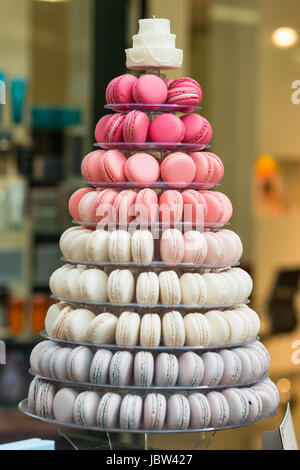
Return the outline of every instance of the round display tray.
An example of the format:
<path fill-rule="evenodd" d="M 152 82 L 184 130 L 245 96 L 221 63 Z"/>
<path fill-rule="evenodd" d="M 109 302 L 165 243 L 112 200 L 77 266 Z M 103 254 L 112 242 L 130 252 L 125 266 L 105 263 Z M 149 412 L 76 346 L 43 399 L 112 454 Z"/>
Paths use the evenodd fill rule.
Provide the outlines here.
<path fill-rule="evenodd" d="M 112 268 L 125 268 L 152 269 L 162 269 L 166 270 L 168 268 L 190 270 L 215 270 L 226 269 L 234 267 L 238 267 L 241 263 L 237 263 L 232 265 L 200 264 L 180 263 L 174 264 L 168 263 L 161 261 L 151 261 L 151 263 L 146 264 L 131 262 L 101 262 L 82 260 L 74 260 L 63 257 L 61 257 L 61 261 L 69 264 L 80 265 L 92 266 Z"/>
<path fill-rule="evenodd" d="M 252 421 L 237 425 L 232 425 L 223 427 L 215 428 L 185 429 L 187 430 L 170 430 L 166 429 L 156 430 L 144 430 L 140 429 L 134 430 L 129 429 L 113 428 L 102 428 L 95 426 L 84 426 L 73 423 L 67 423 L 58 421 L 54 419 L 47 418 L 43 418 L 35 414 L 31 413 L 28 409 L 28 400 L 27 398 L 18 403 L 18 410 L 22 413 L 30 417 L 46 422 L 57 425 L 71 428 L 101 432 L 101 431 L 106 432 L 115 433 L 113 432 L 121 433 L 150 434 L 169 434 L 190 433 L 220 431 L 228 429 L 232 429 L 247 426 L 270 418 L 276 415 L 278 413 L 276 411 L 270 415 L 266 417 L 262 417 L 258 420 Z"/>
<path fill-rule="evenodd" d="M 178 347 L 174 346 L 143 346 L 139 345 L 131 346 L 126 346 L 114 344 L 102 344 L 83 342 L 79 342 L 71 341 L 63 339 L 59 339 L 48 336 L 45 330 L 42 330 L 39 335 L 45 339 L 50 340 L 59 344 L 63 346 L 65 345 L 78 346 L 85 346 L 90 348 L 103 349 L 108 349 L 114 351 L 127 350 L 133 352 L 143 351 L 147 351 L 156 353 L 165 352 L 171 351 L 176 354 L 192 351 L 196 352 L 217 351 L 223 349 L 233 349 L 239 347 L 245 347 L 249 345 L 254 343 L 260 339 L 258 336 L 252 339 L 242 343 L 238 343 L 222 345 L 196 346 L 182 346 Z"/>
<path fill-rule="evenodd" d="M 95 301 L 83 300 L 70 299 L 62 297 L 51 295 L 51 298 L 71 304 L 78 305 L 88 305 L 96 307 L 100 307 L 112 309 L 115 308 L 123 308 L 127 311 L 128 309 L 143 310 L 147 310 L 152 309 L 154 312 L 158 309 L 169 310 L 171 309 L 191 311 L 198 310 L 217 310 L 224 309 L 224 310 L 237 307 L 241 305 L 247 304 L 251 301 L 248 299 L 241 302 L 227 304 L 223 304 L 215 305 L 217 304 L 207 305 L 196 305 L 194 306 L 189 304 L 167 305 L 163 304 L 147 305 L 141 305 L 137 303 L 122 303 L 100 302 Z"/>
<path fill-rule="evenodd" d="M 115 149 L 122 151 L 137 151 L 169 152 L 173 152 L 177 151 L 188 152 L 202 151 L 211 147 L 211 145 L 200 143 L 192 143 L 170 142 L 150 142 L 138 143 L 134 142 L 130 143 L 124 142 L 96 142 L 93 147 L 98 147 L 102 148 L 106 150 Z"/>
<path fill-rule="evenodd" d="M 130 222 L 126 223 L 122 223 L 116 222 L 112 220 L 108 220 L 105 217 L 105 221 L 93 222 L 88 222 L 78 221 L 73 219 L 72 222 L 74 225 L 78 225 L 88 227 L 95 227 L 101 229 L 108 227 L 110 231 L 120 229 L 128 230 L 129 231 L 133 231 L 139 228 L 155 230 L 164 230 L 170 228 L 177 228 L 178 230 L 185 231 L 195 229 L 203 232 L 204 229 L 221 229 L 222 227 L 229 226 L 231 223 L 205 222 L 194 223 L 192 222 L 177 222 L 173 223 L 157 222 L 148 222 L 144 221 L 140 222 L 136 219 Z"/>
<path fill-rule="evenodd" d="M 170 392 L 178 392 L 182 391 L 199 392 L 208 392 L 214 390 L 221 390 L 234 387 L 235 388 L 242 388 L 249 387 L 256 384 L 261 382 L 269 378 L 269 374 L 265 374 L 264 376 L 246 383 L 238 383 L 225 385 L 205 386 L 171 386 L 167 387 L 157 386 L 144 386 L 128 385 L 124 386 L 107 384 L 95 384 L 88 382 L 78 382 L 67 380 L 56 379 L 51 377 L 46 377 L 36 374 L 30 367 L 29 374 L 36 377 L 49 382 L 53 382 L 65 386 L 73 386 L 81 388 L 98 389 L 117 390 L 126 391 L 126 390 L 134 392 L 135 391 L 145 392 L 146 393 L 150 391 L 157 392 L 161 391 Z"/>
<path fill-rule="evenodd" d="M 84 180 L 84 184 L 95 187 L 98 189 L 114 188 L 117 189 L 137 189 L 141 190 L 144 188 L 159 189 L 163 189 L 167 190 L 172 189 L 176 189 L 177 191 L 190 189 L 201 190 L 208 190 L 220 185 L 220 183 L 190 182 L 192 183 L 180 182 L 170 182 L 168 183 L 163 181 L 149 182 L 131 182 L 127 181 L 123 182 L 92 182 Z"/>
<path fill-rule="evenodd" d="M 155 104 L 143 103 L 117 103 L 115 104 L 107 104 L 103 107 L 106 109 L 111 110 L 122 113 L 127 113 L 133 110 L 138 110 L 150 114 L 173 113 L 185 113 L 183 114 L 200 111 L 203 107 L 196 106 L 192 106 L 173 104 L 159 104 L 153 103 Z"/>

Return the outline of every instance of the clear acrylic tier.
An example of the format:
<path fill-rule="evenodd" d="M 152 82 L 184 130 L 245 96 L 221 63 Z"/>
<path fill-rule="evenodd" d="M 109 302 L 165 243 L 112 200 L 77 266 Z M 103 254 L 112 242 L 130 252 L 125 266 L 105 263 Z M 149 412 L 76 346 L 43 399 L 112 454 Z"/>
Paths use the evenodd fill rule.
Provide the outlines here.
<path fill-rule="evenodd" d="M 145 387 L 146 386 L 127 385 L 97 384 L 89 382 L 79 382 L 67 380 L 56 379 L 51 377 L 47 377 L 37 374 L 31 369 L 29 369 L 29 374 L 42 380 L 56 384 L 60 384 L 64 387 L 75 387 L 94 390 L 104 391 L 126 391 L 143 393 L 145 394 L 149 392 L 160 392 L 164 391 L 165 393 L 172 392 L 180 392 L 184 391 L 189 392 L 208 392 L 214 390 L 224 390 L 228 388 L 244 388 L 252 386 L 269 378 L 268 374 L 251 381 L 242 383 L 226 384 L 221 384 L 213 386 L 158 386 L 152 385 Z"/>
<path fill-rule="evenodd" d="M 113 104 L 107 104 L 103 107 L 106 109 L 121 113 L 127 113 L 131 111 L 136 110 L 144 112 L 148 114 L 176 113 L 182 113 L 186 114 L 188 113 L 201 111 L 202 107 L 197 106 L 174 104 L 159 104 L 155 103 L 151 104 L 147 103 L 117 103 Z"/>
<path fill-rule="evenodd" d="M 242 302 L 223 304 L 208 304 L 202 305 L 180 304 L 175 304 L 167 305 L 159 303 L 154 305 L 142 305 L 135 302 L 127 303 L 120 303 L 102 302 L 87 300 L 72 299 L 68 298 L 51 295 L 51 298 L 68 303 L 72 305 L 84 305 L 88 306 L 99 307 L 112 310 L 115 308 L 121 308 L 124 310 L 147 310 L 151 309 L 151 311 L 155 312 L 159 310 L 167 311 L 171 309 L 175 309 L 181 311 L 194 311 L 225 310 L 234 308 L 243 305 L 247 304 L 251 301 L 248 299 Z"/>
<path fill-rule="evenodd" d="M 40 331 L 40 336 L 47 340 L 50 340 L 57 343 L 62 346 L 83 346 L 98 349 L 108 349 L 112 351 L 120 351 L 125 350 L 133 352 L 144 351 L 155 352 L 153 353 L 169 352 L 169 351 L 176 355 L 189 351 L 197 352 L 218 351 L 224 349 L 232 349 L 240 347 L 245 347 L 254 343 L 261 338 L 257 337 L 246 341 L 242 343 L 238 343 L 217 345 L 199 346 L 188 346 L 190 345 L 182 346 L 164 346 L 162 345 L 153 347 L 151 346 L 144 346 L 140 345 L 126 346 L 114 344 L 101 344 L 85 342 L 70 341 L 65 339 L 60 339 L 51 337 L 47 334 L 45 330 Z"/>
<path fill-rule="evenodd" d="M 216 428 L 207 428 L 193 429 L 191 428 L 183 430 L 173 430 L 165 429 L 157 430 L 135 429 L 111 428 L 102 428 L 95 426 L 85 426 L 74 423 L 69 423 L 63 422 L 48 418 L 44 418 L 30 412 L 28 408 L 28 399 L 23 399 L 18 405 L 18 410 L 22 413 L 30 417 L 46 422 L 57 425 L 71 428 L 80 429 L 87 431 L 94 431 L 99 432 L 101 431 L 109 433 L 123 433 L 148 434 L 175 434 L 220 431 L 228 429 L 232 429 L 247 426 L 270 418 L 275 416 L 277 412 L 272 413 L 271 415 L 262 417 L 259 419 L 254 421 L 250 421 L 242 424 L 225 426 Z"/>
<path fill-rule="evenodd" d="M 74 225 L 78 225 L 93 228 L 102 229 L 108 227 L 109 231 L 120 229 L 131 231 L 139 229 L 150 229 L 152 232 L 156 230 L 165 230 L 169 228 L 175 228 L 183 232 L 194 229 L 202 232 L 206 229 L 210 229 L 214 230 L 229 226 L 231 223 L 207 222 L 201 222 L 197 223 L 189 222 L 167 222 L 147 222 L 143 220 L 142 222 L 136 219 L 132 221 L 123 223 L 105 220 L 97 222 L 88 222 L 78 221 L 73 219 L 72 222 Z"/>
<path fill-rule="evenodd" d="M 194 143 L 172 142 L 150 142 L 136 143 L 138 142 L 98 142 L 94 143 L 94 147 L 103 149 L 108 150 L 113 149 L 117 149 L 121 151 L 131 151 L 156 152 L 173 152 L 177 151 L 186 152 L 192 152 L 201 151 L 207 149 L 211 147 L 211 145 L 200 143 Z"/>
<path fill-rule="evenodd" d="M 107 261 L 99 262 L 95 261 L 79 260 L 75 260 L 63 257 L 60 258 L 64 263 L 78 265 L 82 265 L 94 267 L 113 268 L 118 269 L 122 268 L 127 269 L 146 269 L 161 270 L 165 270 L 169 268 L 173 268 L 183 270 L 189 270 L 206 271 L 208 270 L 212 272 L 216 270 L 224 270 L 228 268 L 240 266 L 240 263 L 232 264 L 228 265 L 214 264 L 180 263 L 167 263 L 163 261 L 155 260 L 145 264 L 141 263 L 137 263 L 132 261 L 122 262 L 115 262 Z"/>

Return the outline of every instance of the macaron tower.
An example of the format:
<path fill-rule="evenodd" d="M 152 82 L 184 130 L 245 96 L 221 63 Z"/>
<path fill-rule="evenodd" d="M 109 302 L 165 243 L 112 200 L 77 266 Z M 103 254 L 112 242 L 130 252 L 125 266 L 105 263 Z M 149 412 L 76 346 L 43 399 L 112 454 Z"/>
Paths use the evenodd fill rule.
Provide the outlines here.
<path fill-rule="evenodd" d="M 29 389 L 28 398 L 19 405 L 19 410 L 39 419 L 96 431 L 150 433 L 196 432 L 243 426 L 273 416 L 279 403 L 278 389 L 268 377 L 270 356 L 258 338 L 260 318 L 247 304 L 253 285 L 250 275 L 238 266 L 244 248 L 239 236 L 227 227 L 233 209 L 229 198 L 215 187 L 223 177 L 224 169 L 221 159 L 208 148 L 213 132 L 209 121 L 198 113 L 203 90 L 193 78 L 168 79 L 161 71 L 182 66 L 182 51 L 175 48 L 175 35 L 171 34 L 168 19 L 140 19 L 139 34 L 133 37 L 133 48 L 126 51 L 128 69 L 144 70 L 139 77 L 129 73 L 115 78 L 108 84 L 105 97 L 107 114 L 98 121 L 95 131 L 96 148 L 82 159 L 81 173 L 86 184 L 70 197 L 68 208 L 74 224 L 62 234 L 60 241 L 63 265 L 52 274 L 49 284 L 54 303 L 47 313 L 42 341 L 33 350 L 30 357 L 30 372 L 34 377 Z"/>

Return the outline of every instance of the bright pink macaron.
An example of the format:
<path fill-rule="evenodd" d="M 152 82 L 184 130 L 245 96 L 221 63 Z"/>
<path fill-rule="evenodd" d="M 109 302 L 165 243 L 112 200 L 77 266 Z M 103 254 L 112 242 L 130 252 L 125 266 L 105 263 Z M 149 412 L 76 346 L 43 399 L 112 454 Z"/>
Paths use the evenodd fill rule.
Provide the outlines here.
<path fill-rule="evenodd" d="M 125 224 L 129 222 L 134 219 L 135 215 L 135 204 L 137 196 L 136 192 L 132 190 L 122 190 L 117 196 L 114 202 L 115 218 L 116 222 L 121 224 Z"/>
<path fill-rule="evenodd" d="M 170 183 L 168 186 L 183 187 L 194 180 L 196 171 L 196 168 L 192 158 L 187 154 L 180 152 L 176 152 L 170 154 L 165 158 L 161 164 L 161 176 L 163 181 Z"/>
<path fill-rule="evenodd" d="M 135 203 L 135 215 L 137 218 L 140 226 L 145 226 L 154 222 L 157 220 L 158 208 L 158 197 L 155 191 L 149 188 L 146 188 L 138 192 Z"/>
<path fill-rule="evenodd" d="M 181 118 L 185 128 L 184 139 L 183 137 L 183 142 L 207 145 L 210 143 L 213 133 L 212 128 L 209 122 L 204 117 L 199 115 L 195 113 L 191 113 L 182 117 Z"/>
<path fill-rule="evenodd" d="M 113 115 L 111 115 L 110 119 L 107 120 L 104 131 L 104 142 L 112 143 L 119 142 L 123 142 L 123 128 L 124 122 L 126 115 L 121 113 L 117 113 Z"/>
<path fill-rule="evenodd" d="M 151 155 L 146 153 L 136 153 L 130 157 L 126 162 L 125 167 L 125 174 L 128 181 L 133 182 L 144 182 L 151 183 L 155 182 L 159 179 L 160 173 L 160 168 L 159 164 L 155 158 Z"/>
<path fill-rule="evenodd" d="M 115 150 L 109 150 L 104 153 L 100 161 L 100 167 L 104 182 L 125 182 L 125 165 L 127 161 L 126 157 L 119 151 L 114 149 Z"/>
<path fill-rule="evenodd" d="M 183 88 L 178 88 L 170 89 L 168 92 L 168 97 L 167 102 L 168 104 L 172 104 L 190 106 L 198 106 L 200 103 L 200 99 L 196 89 L 195 88 L 187 87 L 181 87 Z"/>
<path fill-rule="evenodd" d="M 80 199 L 79 206 L 78 205 L 79 220 L 83 222 L 89 223 L 93 223 L 97 221 L 96 214 L 96 205 L 95 205 L 98 193 L 98 191 L 94 191 L 86 194 Z"/>
<path fill-rule="evenodd" d="M 85 156 L 82 161 L 81 166 L 81 171 L 82 175 L 86 182 L 103 182 L 103 177 L 100 166 L 100 162 L 104 154 L 104 150 L 97 150 L 90 153 Z"/>
<path fill-rule="evenodd" d="M 173 224 L 182 220 L 183 210 L 183 200 L 182 195 L 179 191 L 173 190 L 167 190 L 162 193 L 159 200 L 159 210 L 160 220 L 165 224 Z"/>
<path fill-rule="evenodd" d="M 190 88 L 194 89 L 197 93 L 199 97 L 199 103 L 201 102 L 202 98 L 202 90 L 200 84 L 195 80 L 189 77 L 180 77 L 168 85 L 168 89 L 170 90 L 178 88 Z"/>
<path fill-rule="evenodd" d="M 114 203 L 119 193 L 111 188 L 109 188 L 102 191 L 98 192 L 97 197 L 95 201 L 95 210 L 96 220 L 101 223 L 102 226 L 106 226 L 106 225 L 115 221 Z"/>
<path fill-rule="evenodd" d="M 206 222 L 212 224 L 216 223 L 219 224 L 223 224 L 227 223 L 230 219 L 232 215 L 233 211 L 232 205 L 230 199 L 224 194 L 220 192 L 214 191 L 201 191 L 201 195 L 205 198 L 207 209 Z"/>
<path fill-rule="evenodd" d="M 190 190 L 186 190 L 182 192 L 182 196 L 184 205 L 183 214 L 183 220 L 186 222 L 191 222 L 195 224 L 203 224 L 206 219 L 207 214 L 207 210 L 206 201 L 203 195 L 198 191 L 191 189 Z"/>
<path fill-rule="evenodd" d="M 134 99 L 136 103 L 153 104 L 162 104 L 166 102 L 168 91 L 167 86 L 164 81 L 160 78 L 153 74 L 145 74 L 140 77 L 133 85 L 132 94 Z"/>
<path fill-rule="evenodd" d="M 123 127 L 123 138 L 125 142 L 131 142 L 144 143 L 147 139 L 150 122 L 148 117 L 146 113 L 137 110 L 133 110 L 127 114 L 124 120 Z"/>
<path fill-rule="evenodd" d="M 113 115 L 112 114 L 108 114 L 99 119 L 95 129 L 95 136 L 96 142 L 101 143 L 105 142 L 105 129 L 106 125 Z"/>
<path fill-rule="evenodd" d="M 115 78 L 111 80 L 106 89 L 105 97 L 108 104 L 127 103 L 133 103 L 132 90 L 133 86 L 138 79 L 133 75 L 129 74 L 125 74 Z"/>
<path fill-rule="evenodd" d="M 185 128 L 182 120 L 176 116 L 172 114 L 165 113 L 157 116 L 151 123 L 149 129 L 149 133 L 150 139 L 154 142 L 178 143 L 182 141 L 184 137 L 185 132 Z"/>
<path fill-rule="evenodd" d="M 96 191 L 92 188 L 89 188 L 85 187 L 79 189 L 72 194 L 69 200 L 68 206 L 70 214 L 75 221 L 80 221 L 80 219 L 78 209 L 79 204 L 82 197 L 88 193 Z"/>

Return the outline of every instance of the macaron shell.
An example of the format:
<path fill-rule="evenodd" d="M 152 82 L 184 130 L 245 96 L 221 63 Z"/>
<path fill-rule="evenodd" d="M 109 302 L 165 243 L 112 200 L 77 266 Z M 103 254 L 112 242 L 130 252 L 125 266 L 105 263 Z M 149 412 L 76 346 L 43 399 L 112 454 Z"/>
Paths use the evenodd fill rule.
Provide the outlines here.
<path fill-rule="evenodd" d="M 246 421 L 249 411 L 249 406 L 248 402 L 246 398 L 241 391 L 242 390 L 231 388 L 233 389 L 227 389 L 222 392 L 223 396 L 224 395 L 229 406 L 230 414 L 228 424 L 233 425 L 237 425 L 242 424 Z"/>
<path fill-rule="evenodd" d="M 176 430 L 183 430 L 188 428 L 190 420 L 190 407 L 188 399 L 183 395 L 179 394 L 175 394 L 170 396 L 168 400 L 167 407 L 167 412 L 166 423 L 167 429 Z"/>
<path fill-rule="evenodd" d="M 133 365 L 133 357 L 131 353 L 127 351 L 117 351 L 113 356 L 110 363 L 109 374 L 109 378 L 110 384 L 115 385 L 123 386 L 127 385 L 132 381 Z"/>
<path fill-rule="evenodd" d="M 149 134 L 151 141 L 156 142 L 175 143 L 180 142 L 183 140 L 185 129 L 183 124 L 181 120 L 177 116 L 170 114 L 159 114 L 151 123 L 149 129 Z"/>
<path fill-rule="evenodd" d="M 109 276 L 107 284 L 107 292 L 110 303 L 131 303 L 134 295 L 135 283 L 133 275 L 130 270 L 114 270 Z"/>
<path fill-rule="evenodd" d="M 61 388 L 56 394 L 53 401 L 53 412 L 54 418 L 58 421 L 67 423 L 71 423 L 73 420 L 73 410 L 78 393 L 76 390 L 69 388 Z"/>
<path fill-rule="evenodd" d="M 131 246 L 132 258 L 135 263 L 141 264 L 145 266 L 150 264 L 152 262 L 154 255 L 154 241 L 152 233 L 148 230 L 136 230 L 132 235 L 132 244 Z"/>
<path fill-rule="evenodd" d="M 137 313 L 131 312 L 123 312 L 120 316 L 117 324 L 116 333 L 116 343 L 121 346 L 135 346 L 138 342 L 140 330 L 140 317 Z"/>
<path fill-rule="evenodd" d="M 121 224 L 125 224 L 129 222 L 134 219 L 135 213 L 135 206 L 137 195 L 137 193 L 131 190 L 122 190 L 117 196 L 114 202 L 114 205 L 116 221 Z"/>
<path fill-rule="evenodd" d="M 105 141 L 105 128 L 108 122 L 111 118 L 113 116 L 112 114 L 108 114 L 108 115 L 103 116 L 98 122 L 95 129 L 95 136 L 96 142 L 100 143 L 104 143 Z"/>
<path fill-rule="evenodd" d="M 153 272 L 146 272 L 140 274 L 137 279 L 136 286 L 136 299 L 138 304 L 146 306 L 157 305 L 159 298 L 159 282 L 157 274 Z"/>
<path fill-rule="evenodd" d="M 125 115 L 121 113 L 117 113 L 113 115 L 111 115 L 110 119 L 107 120 L 104 131 L 104 142 L 113 143 L 118 142 L 122 142 L 123 140 L 123 128 L 125 117 Z"/>
<path fill-rule="evenodd" d="M 125 174 L 128 181 L 135 182 L 146 182 L 151 183 L 155 182 L 159 179 L 160 173 L 160 168 L 158 163 L 156 159 L 152 155 L 145 153 L 136 153 L 127 159 L 125 167 Z"/>
<path fill-rule="evenodd" d="M 191 313 L 184 316 L 184 321 L 186 337 L 186 344 L 190 346 L 207 346 L 211 344 L 211 328 L 209 323 L 207 319 L 204 314 L 198 313 Z"/>
<path fill-rule="evenodd" d="M 178 372 L 178 385 L 185 386 L 199 386 L 202 381 L 204 373 L 204 366 L 202 358 L 198 355 L 193 352 L 189 351 L 182 354 L 179 358 L 178 363 L 179 367 Z"/>
<path fill-rule="evenodd" d="M 136 196 L 135 203 L 134 212 L 137 220 L 141 226 L 151 224 L 157 220 L 158 216 L 158 198 L 157 194 L 153 189 L 146 188 L 139 191 Z"/>
<path fill-rule="evenodd" d="M 183 210 L 183 200 L 182 196 L 180 192 L 175 190 L 167 190 L 162 193 L 159 200 L 159 208 L 160 220 L 167 225 L 167 224 L 174 223 L 178 222 L 182 220 Z"/>
<path fill-rule="evenodd" d="M 157 357 L 155 363 L 155 386 L 167 387 L 174 386 L 176 383 L 178 375 L 178 361 L 175 355 L 166 353 L 160 353 Z"/>
<path fill-rule="evenodd" d="M 162 429 L 165 421 L 166 411 L 166 399 L 164 395 L 151 393 L 147 395 L 144 401 L 144 425 L 145 429 L 156 430 Z"/>
<path fill-rule="evenodd" d="M 161 174 L 162 180 L 168 183 L 174 182 L 177 184 L 168 184 L 169 186 L 182 187 L 187 185 L 183 183 L 189 183 L 193 181 L 196 173 L 196 168 L 194 163 L 190 156 L 184 153 L 180 152 L 177 152 L 170 154 L 165 158 L 161 164 Z"/>
<path fill-rule="evenodd" d="M 104 181 L 109 182 L 121 182 L 125 181 L 125 165 L 127 161 L 126 157 L 118 150 L 107 150 L 103 155 L 100 161 L 100 167 L 101 171 Z"/>
<path fill-rule="evenodd" d="M 180 263 L 183 259 L 185 246 L 184 245 L 184 239 L 182 233 L 177 229 L 168 229 L 163 232 L 160 242 L 160 253 L 162 261 L 169 264 L 175 264 Z"/>
<path fill-rule="evenodd" d="M 148 387 L 148 386 L 152 385 L 154 373 L 154 360 L 153 355 L 149 352 L 144 351 L 140 351 L 135 355 L 134 362 L 134 384 L 138 386 Z"/>
<path fill-rule="evenodd" d="M 102 158 L 104 154 L 104 150 L 97 150 L 90 153 L 85 156 L 81 163 L 81 171 L 82 175 L 86 182 L 103 182 L 103 175 L 100 167 L 100 163 Z"/>
<path fill-rule="evenodd" d="M 213 391 L 208 393 L 207 396 L 211 411 L 211 416 L 210 427 L 223 427 L 227 425 L 229 420 L 230 414 L 229 406 L 225 397 L 221 393 Z"/>
<path fill-rule="evenodd" d="M 98 192 L 97 197 L 95 201 L 95 207 L 96 221 L 101 222 L 101 225 L 105 226 L 109 223 L 115 220 L 114 203 L 119 193 L 113 189 L 109 188 L 102 191 Z"/>
<path fill-rule="evenodd" d="M 160 300 L 162 304 L 167 305 L 179 305 L 181 301 L 181 291 L 179 279 L 177 273 L 174 271 L 163 271 L 159 273 L 160 295 Z"/>
<path fill-rule="evenodd" d="M 145 74 L 140 77 L 135 83 L 132 91 L 133 97 L 136 103 L 162 104 L 166 102 L 168 91 L 167 86 L 163 80 L 155 75 L 151 74 Z"/>
<path fill-rule="evenodd" d="M 89 377 L 91 383 L 98 384 L 108 384 L 108 378 L 110 363 L 113 356 L 112 352 L 108 350 L 104 349 L 100 349 L 96 351 L 91 364 Z"/>
<path fill-rule="evenodd" d="M 80 221 L 80 217 L 79 215 L 78 208 L 80 201 L 85 194 L 96 191 L 92 188 L 86 188 L 88 187 L 84 188 L 81 188 L 73 193 L 69 200 L 68 206 L 69 212 L 72 218 L 76 221 Z"/>
<path fill-rule="evenodd" d="M 98 407 L 97 414 L 97 425 L 101 428 L 119 428 L 119 415 L 121 403 L 121 396 L 116 393 L 107 392 L 109 393 L 104 394 L 101 399 Z"/>
<path fill-rule="evenodd" d="M 186 231 L 183 236 L 184 240 L 184 255 L 182 260 L 184 263 L 195 264 L 203 264 L 205 260 L 207 253 L 208 248 L 206 238 L 205 240 L 204 234 L 198 231 L 194 230 Z"/>
<path fill-rule="evenodd" d="M 184 125 L 185 129 L 184 137 L 183 142 L 189 143 L 202 144 L 206 145 L 210 143 L 213 134 L 211 125 L 204 117 L 194 113 L 190 113 L 182 117 L 181 119 Z"/>
<path fill-rule="evenodd" d="M 99 405 L 100 399 L 99 395 L 95 392 L 91 391 L 82 392 L 77 396 L 74 407 L 74 419 L 75 423 L 86 426 L 96 426 L 96 420 L 97 410 Z"/>
<path fill-rule="evenodd" d="M 193 181 L 199 183 L 207 183 L 213 181 L 214 169 L 214 165 L 210 157 L 209 158 L 209 153 L 205 152 L 194 152 L 190 154 L 190 156 L 194 163 L 196 171 L 195 172 L 195 176 Z"/>
<path fill-rule="evenodd" d="M 182 192 L 182 197 L 184 206 L 183 211 L 183 218 L 185 222 L 192 222 L 196 224 L 203 224 L 205 220 L 207 223 L 207 205 L 206 201 L 201 192 L 192 189 L 190 190 L 186 190 Z"/>
<path fill-rule="evenodd" d="M 88 348 L 84 346 L 79 346 L 74 349 L 69 356 L 67 363 L 67 375 L 69 380 L 79 382 L 89 382 L 89 372 L 93 357 L 93 352 Z"/>
<path fill-rule="evenodd" d="M 201 357 L 203 362 L 204 368 L 204 372 L 202 380 L 201 385 L 208 386 L 212 387 L 218 385 L 221 381 L 224 371 L 224 362 L 222 358 L 218 353 L 214 352 L 205 352 Z"/>
<path fill-rule="evenodd" d="M 146 113 L 137 110 L 133 110 L 127 114 L 124 120 L 123 129 L 123 137 L 124 141 L 129 143 L 132 142 L 139 143 L 143 143 L 147 141 L 148 134 L 150 123 L 149 119 Z"/>
<path fill-rule="evenodd" d="M 144 314 L 141 321 L 140 332 L 140 342 L 141 346 L 148 346 L 155 347 L 159 346 L 161 338 L 161 320 L 158 314 Z"/>
<path fill-rule="evenodd" d="M 142 398 L 138 395 L 125 395 L 122 401 L 120 411 L 120 427 L 124 429 L 139 429 L 141 420 L 142 412 Z"/>
<path fill-rule="evenodd" d="M 185 332 L 184 323 L 182 315 L 179 312 L 173 311 L 164 314 L 162 321 L 162 330 L 163 342 L 165 346 L 183 346 L 185 342 Z"/>
<path fill-rule="evenodd" d="M 228 385 L 238 383 L 242 370 L 242 364 L 240 359 L 238 355 L 232 350 L 223 350 L 218 353 L 223 360 L 224 366 L 224 371 L 220 383 Z"/>
<path fill-rule="evenodd" d="M 190 427 L 193 429 L 200 429 L 208 427 L 211 419 L 211 413 L 209 403 L 205 395 L 200 393 L 194 393 L 188 396 L 189 401 L 191 414 L 190 419 Z"/>
<path fill-rule="evenodd" d="M 106 89 L 105 97 L 108 104 L 129 103 L 133 102 L 132 90 L 133 86 L 137 80 L 136 76 L 129 74 L 125 74 L 120 76 L 113 79 L 108 85 Z"/>

